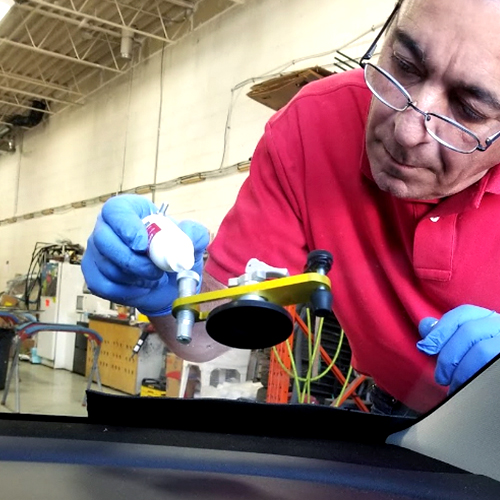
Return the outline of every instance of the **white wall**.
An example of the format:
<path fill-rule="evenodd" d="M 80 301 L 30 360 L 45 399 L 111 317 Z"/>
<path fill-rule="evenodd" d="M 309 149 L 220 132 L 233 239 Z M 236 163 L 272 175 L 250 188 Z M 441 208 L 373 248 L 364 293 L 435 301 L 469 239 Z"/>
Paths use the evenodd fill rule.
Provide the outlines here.
<path fill-rule="evenodd" d="M 341 47 L 382 22 L 391 10 L 395 0 L 249 0 L 172 46 L 164 49 L 162 73 L 162 54 L 157 54 L 97 93 L 81 107 L 68 108 L 26 134 L 16 154 L 0 157 L 0 220 L 70 203 L 153 182 L 158 143 L 157 182 L 164 182 L 182 175 L 219 168 L 222 156 L 225 124 L 233 87 L 244 80 L 271 72 L 293 60 Z M 87 207 L 0 226 L 0 288 L 17 273 L 26 273 L 36 241 L 54 242 L 58 239 L 69 239 L 84 246 L 101 205 Z M 174 217 L 197 219 L 214 232 L 232 203 L 246 174 L 240 173 L 178 188 L 157 194 L 157 201 L 168 200 Z M 234 94 L 232 120 L 224 166 L 249 159 L 272 111 L 246 97 L 248 85 Z M 331 56 L 302 62 L 288 69 L 298 69 L 317 64 L 325 66 L 333 62 Z M 357 58 L 372 38 L 371 34 L 345 51 Z M 159 141 L 157 136 L 161 97 L 162 101 Z"/>

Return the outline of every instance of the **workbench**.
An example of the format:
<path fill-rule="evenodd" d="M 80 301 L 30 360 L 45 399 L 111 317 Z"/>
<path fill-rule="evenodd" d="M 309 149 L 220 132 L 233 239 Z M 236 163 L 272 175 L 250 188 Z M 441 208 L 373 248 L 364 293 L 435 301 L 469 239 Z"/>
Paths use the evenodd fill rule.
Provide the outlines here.
<path fill-rule="evenodd" d="M 143 323 L 131 324 L 128 320 L 124 320 L 95 315 L 89 315 L 89 327 L 99 333 L 103 339 L 98 363 L 101 380 L 103 385 L 128 394 L 135 395 L 139 394 L 142 380 L 146 378 L 157 378 L 165 373 L 165 365 L 164 344 L 156 333 L 150 333 L 138 354 L 132 357 L 133 349 L 147 324 Z M 93 350 L 89 347 L 87 351 L 86 370 L 86 376 L 91 371 Z"/>

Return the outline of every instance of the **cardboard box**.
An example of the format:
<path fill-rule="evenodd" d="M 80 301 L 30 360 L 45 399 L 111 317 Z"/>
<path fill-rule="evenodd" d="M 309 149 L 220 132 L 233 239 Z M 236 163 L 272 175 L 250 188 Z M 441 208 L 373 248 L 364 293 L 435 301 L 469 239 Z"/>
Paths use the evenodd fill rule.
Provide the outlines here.
<path fill-rule="evenodd" d="M 6 294 L 2 294 L 0 297 L 0 306 L 3 307 L 17 307 L 19 304 L 19 300 L 17 297 L 10 295 Z"/>
<path fill-rule="evenodd" d="M 20 354 L 22 354 L 31 355 L 32 349 L 37 346 L 34 338 L 27 338 L 22 341 L 21 349 L 20 350 Z"/>
<path fill-rule="evenodd" d="M 249 93 L 246 94 L 256 101 L 276 111 L 285 106 L 299 91 L 304 86 L 313 81 L 323 78 L 333 73 L 319 66 L 312 67 L 289 73 L 273 78 L 252 86 Z"/>
<path fill-rule="evenodd" d="M 183 366 L 183 360 L 174 354 L 169 352 L 166 356 L 166 397 L 171 397 L 175 398 L 180 397 L 179 393 L 180 387 L 180 382 L 182 374 Z"/>

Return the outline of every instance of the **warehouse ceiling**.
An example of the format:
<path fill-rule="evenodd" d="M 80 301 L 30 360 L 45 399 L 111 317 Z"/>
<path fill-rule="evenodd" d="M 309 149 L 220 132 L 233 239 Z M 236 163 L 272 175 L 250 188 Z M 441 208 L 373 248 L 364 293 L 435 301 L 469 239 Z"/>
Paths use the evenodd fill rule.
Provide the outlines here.
<path fill-rule="evenodd" d="M 134 65 L 162 48 L 171 44 L 237 4 L 241 4 L 245 0 L 15 0 L 15 4 L 0 23 L 0 122 L 5 125 L 14 123 L 20 126 L 33 126 L 28 120 L 36 115 L 42 116 L 55 114 L 69 106 L 83 106 L 85 98 L 115 77 L 125 73 Z"/>

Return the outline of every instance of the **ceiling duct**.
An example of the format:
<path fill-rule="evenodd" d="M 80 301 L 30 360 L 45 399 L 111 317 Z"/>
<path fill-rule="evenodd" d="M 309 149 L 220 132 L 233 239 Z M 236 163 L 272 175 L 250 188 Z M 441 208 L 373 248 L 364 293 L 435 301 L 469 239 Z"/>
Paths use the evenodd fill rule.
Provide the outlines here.
<path fill-rule="evenodd" d="M 10 137 L 8 138 L 4 138 L 0 139 L 0 154 L 9 153 L 14 153 L 16 152 L 15 141 L 14 137 Z"/>
<path fill-rule="evenodd" d="M 0 154 L 7 153 L 13 153 L 16 151 L 15 144 L 15 137 L 13 133 L 14 129 L 13 125 L 6 123 L 0 123 Z"/>
<path fill-rule="evenodd" d="M 31 109 L 27 115 L 16 115 L 9 117 L 6 121 L 14 126 L 25 127 L 30 128 L 34 127 L 39 124 L 42 120 L 44 115 L 44 111 L 48 108 L 46 100 L 32 100 L 31 107 L 36 109 Z"/>
<path fill-rule="evenodd" d="M 3 138 L 11 133 L 13 129 L 13 126 L 10 124 L 6 123 L 2 123 L 1 125 L 0 123 L 0 139 L 4 139 Z"/>

